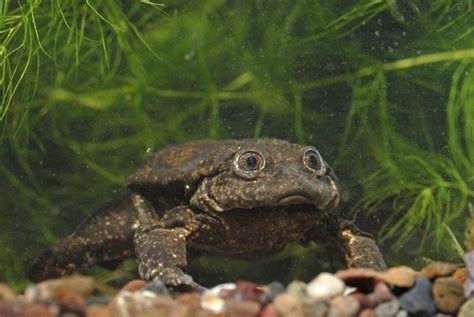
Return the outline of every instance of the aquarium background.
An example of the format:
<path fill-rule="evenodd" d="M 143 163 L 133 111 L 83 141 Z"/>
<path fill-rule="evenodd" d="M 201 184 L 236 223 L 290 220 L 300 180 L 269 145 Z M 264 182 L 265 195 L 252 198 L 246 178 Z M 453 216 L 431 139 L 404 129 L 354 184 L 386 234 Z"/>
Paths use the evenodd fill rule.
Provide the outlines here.
<path fill-rule="evenodd" d="M 78 222 L 98 207 L 123 195 L 125 180 L 149 154 L 165 145 L 203 138 L 217 139 L 275 137 L 316 146 L 338 174 L 345 197 L 341 212 L 377 237 L 390 265 L 401 264 L 420 265 L 427 258 L 461 261 L 448 230 L 462 243 L 468 203 L 474 201 L 474 16 L 472 0 L 398 1 L 394 0 L 346 1 L 119 1 L 105 0 L 87 1 L 3 0 L 0 9 L 0 279 L 20 288 L 27 284 L 24 266 L 47 245 L 72 231 Z M 265 282 L 312 278 L 320 269 L 331 270 L 341 265 L 328 260 L 327 251 L 293 246 L 271 259 L 249 262 L 200 257 L 191 265 L 195 275 L 213 282 L 243 277 Z M 110 279 L 117 272 L 97 269 L 93 272 Z"/>

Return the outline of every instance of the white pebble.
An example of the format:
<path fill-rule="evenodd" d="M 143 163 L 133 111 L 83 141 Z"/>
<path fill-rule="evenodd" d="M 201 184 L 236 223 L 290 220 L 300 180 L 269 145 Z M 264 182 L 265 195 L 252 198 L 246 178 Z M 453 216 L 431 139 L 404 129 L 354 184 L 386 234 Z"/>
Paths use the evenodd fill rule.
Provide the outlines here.
<path fill-rule="evenodd" d="M 204 309 L 213 313 L 220 313 L 224 312 L 225 308 L 225 301 L 219 295 L 221 291 L 225 290 L 227 291 L 234 290 L 237 286 L 233 283 L 222 284 L 218 285 L 211 289 L 204 292 L 201 297 L 201 307 Z"/>
<path fill-rule="evenodd" d="M 332 298 L 343 293 L 345 289 L 345 283 L 341 280 L 335 276 L 329 273 L 320 273 L 317 277 L 310 282 L 307 287 L 307 292 L 309 296 L 315 299 L 320 300 L 327 300 Z"/>

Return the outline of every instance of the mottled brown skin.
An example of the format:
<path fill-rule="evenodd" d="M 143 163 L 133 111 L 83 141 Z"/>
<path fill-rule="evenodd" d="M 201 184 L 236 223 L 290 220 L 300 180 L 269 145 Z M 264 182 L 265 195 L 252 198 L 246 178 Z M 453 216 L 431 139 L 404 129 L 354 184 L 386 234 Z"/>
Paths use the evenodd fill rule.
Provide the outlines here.
<path fill-rule="evenodd" d="M 249 257 L 277 252 L 290 242 L 304 243 L 313 241 L 334 246 L 345 257 L 349 267 L 370 267 L 380 270 L 385 269 L 385 263 L 372 237 L 363 234 L 350 222 L 340 220 L 333 212 L 338 205 L 339 195 L 333 171 L 314 147 L 289 143 L 275 139 L 251 140 L 198 141 L 167 147 L 150 158 L 128 181 L 130 197 L 87 219 L 75 232 L 47 250 L 33 265 L 31 275 L 35 281 L 71 273 L 80 268 L 97 263 L 116 261 L 135 254 L 138 259 L 140 276 L 147 280 L 158 279 L 171 286 L 199 287 L 185 271 L 188 257 L 194 251 L 210 251 L 232 256 Z"/>

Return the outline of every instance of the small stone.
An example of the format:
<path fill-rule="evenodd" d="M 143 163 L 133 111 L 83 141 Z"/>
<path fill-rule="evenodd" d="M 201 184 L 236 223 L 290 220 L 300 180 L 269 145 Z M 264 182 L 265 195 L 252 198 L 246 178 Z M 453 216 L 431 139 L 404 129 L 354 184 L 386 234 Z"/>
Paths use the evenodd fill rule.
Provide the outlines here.
<path fill-rule="evenodd" d="M 370 299 L 374 301 L 375 305 L 377 305 L 384 302 L 389 301 L 395 298 L 395 297 L 391 292 L 389 287 L 383 282 L 377 282 L 374 288 L 374 292 L 368 295 Z"/>
<path fill-rule="evenodd" d="M 279 315 L 278 313 L 272 304 L 268 304 L 270 305 L 265 306 L 262 311 L 261 311 L 259 316 L 262 317 L 279 317 Z"/>
<path fill-rule="evenodd" d="M 358 301 L 361 309 L 370 308 L 371 308 L 375 307 L 376 303 L 368 296 L 367 295 L 360 292 L 357 292 L 350 295 Z"/>
<path fill-rule="evenodd" d="M 468 274 L 466 268 L 458 268 L 452 275 L 452 277 L 456 279 L 462 284 L 464 284 L 468 277 Z"/>
<path fill-rule="evenodd" d="M 200 296 L 195 293 L 182 293 L 184 294 L 180 294 L 177 298 L 177 301 L 189 307 L 194 311 L 198 311 L 200 308 Z"/>
<path fill-rule="evenodd" d="M 226 297 L 229 298 L 240 301 L 241 300 L 249 300 L 256 301 L 260 302 L 265 296 L 265 291 L 263 287 L 251 282 L 240 280 L 236 282 L 236 287 L 235 291 L 229 293 Z"/>
<path fill-rule="evenodd" d="M 68 288 L 58 287 L 51 296 L 51 300 L 59 304 L 62 311 L 74 312 L 82 315 L 85 311 L 86 307 L 86 302 L 84 298 L 79 294 L 75 292 Z"/>
<path fill-rule="evenodd" d="M 315 300 L 311 298 L 307 298 L 302 300 L 303 306 L 303 312 L 305 317 L 324 317 L 328 311 L 329 309 L 329 304 L 327 301 L 319 300 Z"/>
<path fill-rule="evenodd" d="M 403 310 L 399 310 L 397 314 L 396 313 L 396 317 L 409 317 L 409 315 L 407 311 Z"/>
<path fill-rule="evenodd" d="M 31 303 L 44 302 L 50 301 L 51 297 L 54 293 L 56 289 L 60 288 L 74 292 L 84 297 L 86 297 L 93 291 L 94 287 L 94 282 L 93 278 L 80 275 L 70 275 L 72 276 L 62 277 L 64 278 L 47 280 L 39 283 L 35 285 L 30 285 L 26 290 L 24 296 L 27 301 Z"/>
<path fill-rule="evenodd" d="M 201 297 L 200 304 L 202 308 L 216 314 L 224 312 L 225 306 L 225 300 L 219 296 L 219 294 L 214 291 L 210 290 L 209 291 L 205 291 L 203 295 Z"/>
<path fill-rule="evenodd" d="M 400 266 L 396 267 L 390 268 L 388 270 L 382 273 L 382 278 L 386 283 L 394 286 L 406 288 L 410 288 L 414 286 L 416 276 L 416 272 L 411 268 L 407 266 Z"/>
<path fill-rule="evenodd" d="M 426 277 L 431 280 L 433 280 L 439 277 L 442 277 L 449 276 L 455 272 L 458 267 L 458 266 L 452 263 L 446 262 L 436 261 L 430 263 L 421 270 L 420 274 Z"/>
<path fill-rule="evenodd" d="M 148 282 L 143 289 L 147 291 L 153 292 L 154 294 L 161 295 L 169 295 L 169 291 L 165 284 L 160 280 L 159 279 L 155 279 L 155 280 Z"/>
<path fill-rule="evenodd" d="M 331 301 L 329 310 L 328 311 L 327 317 L 351 317 L 356 316 L 360 309 L 360 305 L 358 301 L 354 298 L 350 296 L 337 296 Z"/>
<path fill-rule="evenodd" d="M 303 305 L 301 301 L 297 298 L 291 295 L 283 293 L 283 294 L 278 295 L 275 299 L 273 303 L 276 311 L 283 317 L 304 317 Z"/>
<path fill-rule="evenodd" d="M 226 302 L 227 313 L 231 317 L 253 317 L 258 316 L 259 312 L 260 312 L 261 306 L 258 302 L 250 300 L 236 301 L 230 300 Z"/>
<path fill-rule="evenodd" d="M 409 314 L 423 316 L 429 316 L 434 315 L 436 311 L 436 307 L 432 296 L 431 285 L 430 280 L 425 277 L 419 276 L 416 280 L 414 287 L 402 294 L 399 298 L 400 305 L 402 309 L 406 310 Z"/>
<path fill-rule="evenodd" d="M 464 296 L 467 298 L 471 297 L 474 293 L 474 251 L 469 251 L 471 252 L 466 253 L 464 257 L 464 259 L 467 271 L 467 278 L 465 283 L 464 284 Z"/>
<path fill-rule="evenodd" d="M 111 309 L 107 306 L 99 305 L 91 305 L 86 308 L 85 317 L 110 317 L 112 316 L 110 310 Z"/>
<path fill-rule="evenodd" d="M 296 280 L 294 281 L 293 281 L 287 286 L 286 291 L 289 294 L 294 296 L 298 298 L 302 298 L 307 296 L 306 287 L 307 287 L 306 283 Z"/>
<path fill-rule="evenodd" d="M 320 300 L 325 300 L 330 299 L 334 297 L 343 293 L 345 288 L 345 285 L 343 281 L 332 274 L 328 273 L 321 273 L 308 284 L 306 290 L 309 296 L 315 299 Z"/>
<path fill-rule="evenodd" d="M 15 292 L 6 284 L 2 283 L 0 283 L 0 301 L 2 300 L 7 301 L 11 301 L 15 300 L 16 296 Z"/>
<path fill-rule="evenodd" d="M 358 317 L 376 317 L 375 310 L 371 308 L 367 308 L 362 310 L 361 310 L 358 315 Z"/>
<path fill-rule="evenodd" d="M 382 273 L 368 268 L 353 268 L 339 271 L 334 275 L 339 278 L 345 282 L 346 286 L 350 286 L 355 287 L 360 291 L 367 293 L 372 292 L 377 281 L 380 281 L 382 278 Z"/>
<path fill-rule="evenodd" d="M 59 310 L 57 307 L 49 305 L 39 304 L 30 304 L 25 306 L 22 312 L 19 316 L 24 317 L 54 317 L 59 316 Z"/>
<path fill-rule="evenodd" d="M 454 314 L 458 311 L 465 300 L 463 286 L 455 278 L 449 277 L 440 277 L 435 280 L 432 287 L 433 296 L 437 307 L 440 311 L 446 313 L 450 314 Z"/>
<path fill-rule="evenodd" d="M 264 285 L 265 295 L 263 298 L 263 303 L 268 303 L 272 302 L 277 295 L 282 293 L 285 292 L 285 288 L 283 284 L 279 282 L 275 281 L 271 283 L 265 286 Z"/>
<path fill-rule="evenodd" d="M 146 286 L 146 282 L 144 280 L 138 279 L 136 279 L 129 282 L 121 288 L 121 291 L 126 291 L 133 292 L 143 288 Z"/>
<path fill-rule="evenodd" d="M 393 300 L 386 302 L 382 303 L 375 308 L 375 313 L 377 317 L 395 317 L 400 309 L 400 304 L 398 300 L 397 299 L 393 299 Z"/>
<path fill-rule="evenodd" d="M 459 311 L 458 316 L 459 317 L 474 317 L 474 298 L 471 298 L 463 304 Z"/>

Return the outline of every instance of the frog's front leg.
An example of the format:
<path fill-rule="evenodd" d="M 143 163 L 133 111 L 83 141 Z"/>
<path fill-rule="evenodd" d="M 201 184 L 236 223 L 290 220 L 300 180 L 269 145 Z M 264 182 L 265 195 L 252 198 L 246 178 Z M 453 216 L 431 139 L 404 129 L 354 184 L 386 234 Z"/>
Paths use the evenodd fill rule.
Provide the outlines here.
<path fill-rule="evenodd" d="M 370 234 L 362 232 L 353 222 L 331 215 L 327 215 L 318 220 L 317 230 L 313 230 L 310 235 L 310 239 L 320 244 L 331 244 L 337 248 L 343 255 L 348 267 L 353 268 L 371 268 L 380 271 L 386 270 L 386 264 L 380 251 L 374 239 Z"/>
<path fill-rule="evenodd" d="M 373 237 L 369 234 L 362 232 L 353 222 L 346 220 L 340 223 L 340 228 L 338 236 L 339 241 L 345 254 L 345 257 L 348 267 L 361 267 L 372 268 L 378 271 L 383 271 L 387 269 L 387 267 L 382 255 Z"/>
<path fill-rule="evenodd" d="M 136 255 L 138 259 L 139 269 L 139 273 L 142 278 L 146 280 L 152 280 L 157 279 L 163 282 L 164 284 L 173 288 L 201 290 L 201 286 L 193 281 L 192 277 L 184 272 L 187 266 L 187 239 L 197 225 L 193 212 L 185 206 L 180 206 L 166 212 L 164 217 L 160 219 L 151 205 L 141 196 L 133 193 L 132 198 L 133 204 L 138 213 L 139 221 L 139 225 L 135 232 L 134 239 Z"/>

